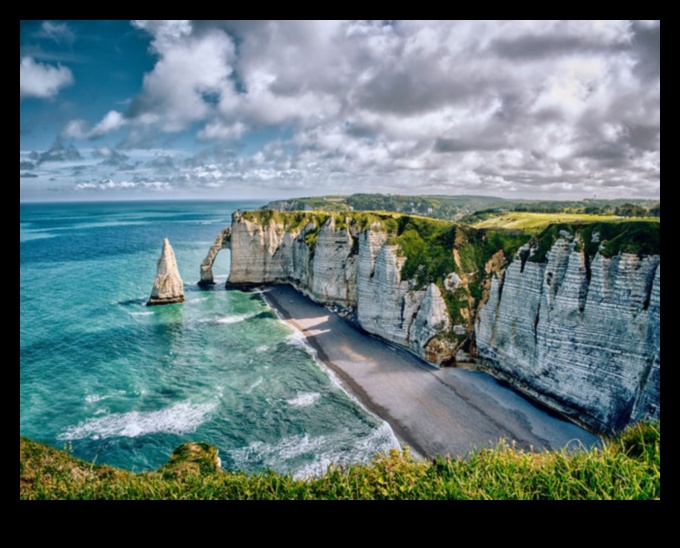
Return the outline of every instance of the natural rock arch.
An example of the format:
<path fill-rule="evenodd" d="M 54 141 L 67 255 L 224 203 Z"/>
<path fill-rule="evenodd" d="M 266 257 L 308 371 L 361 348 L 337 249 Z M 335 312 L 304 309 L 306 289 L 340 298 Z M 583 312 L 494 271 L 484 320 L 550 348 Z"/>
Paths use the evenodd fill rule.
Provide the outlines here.
<path fill-rule="evenodd" d="M 207 255 L 200 265 L 200 280 L 198 283 L 199 286 L 215 285 L 212 267 L 219 252 L 223 249 L 231 249 L 231 227 L 225 227 L 218 235 L 215 241 L 209 250 Z"/>

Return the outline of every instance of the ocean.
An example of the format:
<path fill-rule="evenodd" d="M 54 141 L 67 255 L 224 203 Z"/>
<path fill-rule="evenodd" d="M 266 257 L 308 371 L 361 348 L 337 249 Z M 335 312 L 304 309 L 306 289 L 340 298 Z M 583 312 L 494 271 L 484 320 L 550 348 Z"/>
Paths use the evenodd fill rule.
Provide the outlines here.
<path fill-rule="evenodd" d="M 323 473 L 330 463 L 368 462 L 376 453 L 400 446 L 391 428 L 347 393 L 317 359 L 302 335 L 280 321 L 259 294 L 224 289 L 229 270 L 229 250 L 221 251 L 214 266 L 217 285 L 209 289 L 198 288 L 199 266 L 219 231 L 229 224 L 233 210 L 258 208 L 262 202 L 172 202 L 152 202 L 20 204 L 20 434 L 72 453 L 76 457 L 135 471 L 153 470 L 166 462 L 175 447 L 187 441 L 203 441 L 217 446 L 223 469 L 251 472 L 269 469 L 302 477 Z M 156 272 L 156 265 L 166 236 L 173 247 L 184 286 L 186 303 L 146 308 Z"/>

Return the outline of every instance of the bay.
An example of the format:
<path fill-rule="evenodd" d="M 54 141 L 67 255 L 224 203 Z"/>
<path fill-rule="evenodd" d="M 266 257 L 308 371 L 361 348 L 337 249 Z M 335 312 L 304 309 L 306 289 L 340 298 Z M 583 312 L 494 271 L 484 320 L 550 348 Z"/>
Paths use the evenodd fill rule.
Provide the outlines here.
<path fill-rule="evenodd" d="M 152 470 L 165 463 L 174 448 L 187 441 L 205 441 L 218 447 L 223 469 L 253 471 L 269 468 L 301 477 L 324 472 L 329 463 L 362 462 L 399 445 L 389 425 L 370 413 L 342 389 L 316 360 L 301 336 L 279 320 L 258 294 L 223 289 L 229 270 L 229 251 L 222 252 L 215 263 L 216 287 L 206 290 L 198 288 L 199 265 L 220 229 L 229 224 L 233 210 L 260 207 L 260 202 L 172 202 L 152 202 L 20 204 L 20 434 L 71 452 L 77 457 L 136 471 Z M 146 308 L 164 237 L 170 238 L 184 284 L 186 303 Z"/>

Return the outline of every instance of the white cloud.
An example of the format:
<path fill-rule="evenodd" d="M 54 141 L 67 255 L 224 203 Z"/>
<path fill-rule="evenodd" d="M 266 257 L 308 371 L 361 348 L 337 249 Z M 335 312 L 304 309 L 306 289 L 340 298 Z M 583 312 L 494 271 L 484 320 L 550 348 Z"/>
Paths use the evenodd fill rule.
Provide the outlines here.
<path fill-rule="evenodd" d="M 184 189 L 241 185 L 256 189 L 284 189 L 315 193 L 344 191 L 473 192 L 539 195 L 591 193 L 599 184 L 607 192 L 620 192 L 622 181 L 629 181 L 631 193 L 660 188 L 660 30 L 658 22 L 604 21 L 284 21 L 134 21 L 133 26 L 149 34 L 156 66 L 144 76 L 142 88 L 124 113 L 113 109 L 90 129 L 82 120 L 72 120 L 61 132 L 65 138 L 94 138 L 127 129 L 121 148 L 129 152 L 169 142 L 163 134 L 191 131 L 205 149 L 190 161 L 140 161 L 135 166 L 136 184 L 164 181 Z"/>
<path fill-rule="evenodd" d="M 154 37 L 152 44 L 159 57 L 154 69 L 144 77 L 142 93 L 132 102 L 131 117 L 139 123 L 146 124 L 158 123 L 163 131 L 170 132 L 181 131 L 192 122 L 206 119 L 214 110 L 214 104 L 233 93 L 233 82 L 229 79 L 232 69 L 230 64 L 235 56 L 234 45 L 227 35 L 219 29 L 213 29 L 199 36 L 187 36 L 191 28 L 187 22 L 135 22 L 137 26 L 151 33 Z"/>
<path fill-rule="evenodd" d="M 40 98 L 47 98 L 55 96 L 61 88 L 73 84 L 74 80 L 72 73 L 68 68 L 60 65 L 54 66 L 34 61 L 32 57 L 23 57 L 20 61 L 20 99 L 31 97 Z"/>
<path fill-rule="evenodd" d="M 207 124 L 198 134 L 198 138 L 202 140 L 210 140 L 214 139 L 221 140 L 232 140 L 240 138 L 246 131 L 246 127 L 242 122 L 237 122 L 232 124 L 224 123 L 218 120 L 216 120 Z"/>
<path fill-rule="evenodd" d="M 161 53 L 169 47 L 190 34 L 192 30 L 191 22 L 187 20 L 133 20 L 132 25 L 143 30 L 154 36 L 152 46 L 157 52 Z"/>
<path fill-rule="evenodd" d="M 128 122 L 120 112 L 114 111 L 112 110 L 107 113 L 101 121 L 92 128 L 86 135 L 90 138 L 94 138 L 102 136 L 113 131 L 115 131 L 125 126 Z"/>
<path fill-rule="evenodd" d="M 69 121 L 64 128 L 61 133 L 61 137 L 67 139 L 80 139 L 86 137 L 88 132 L 87 127 L 88 125 L 86 121 L 81 119 Z"/>
<path fill-rule="evenodd" d="M 130 122 L 120 112 L 112 110 L 107 113 L 94 127 L 90 128 L 86 120 L 78 119 L 69 121 L 61 131 L 60 136 L 66 139 L 93 139 L 98 138 L 127 126 Z"/>
<path fill-rule="evenodd" d="M 41 26 L 41 30 L 36 33 L 38 37 L 51 39 L 58 43 L 66 42 L 67 43 L 71 43 L 75 40 L 75 36 L 66 23 L 55 23 L 48 21 L 44 21 Z"/>
<path fill-rule="evenodd" d="M 170 183 L 157 181 L 144 181 L 140 182 L 130 181 L 123 181 L 117 182 L 110 179 L 106 179 L 97 183 L 91 182 L 78 183 L 73 187 L 78 191 L 88 190 L 109 191 L 116 191 L 134 189 L 140 189 L 156 191 L 167 191 L 172 189 L 173 187 Z"/>

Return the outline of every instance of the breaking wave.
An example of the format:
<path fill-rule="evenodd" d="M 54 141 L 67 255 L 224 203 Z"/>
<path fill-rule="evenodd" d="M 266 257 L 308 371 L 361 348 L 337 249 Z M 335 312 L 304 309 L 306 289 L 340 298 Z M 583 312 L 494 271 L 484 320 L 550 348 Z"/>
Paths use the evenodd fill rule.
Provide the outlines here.
<path fill-rule="evenodd" d="M 193 404 L 189 402 L 180 402 L 168 408 L 156 411 L 144 412 L 134 411 L 89 419 L 69 427 L 62 433 L 57 436 L 57 440 L 102 439 L 114 437 L 135 437 L 155 433 L 168 433 L 181 434 L 194 431 L 203 423 L 206 417 L 214 408 L 216 404 Z"/>

